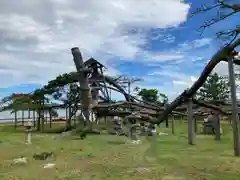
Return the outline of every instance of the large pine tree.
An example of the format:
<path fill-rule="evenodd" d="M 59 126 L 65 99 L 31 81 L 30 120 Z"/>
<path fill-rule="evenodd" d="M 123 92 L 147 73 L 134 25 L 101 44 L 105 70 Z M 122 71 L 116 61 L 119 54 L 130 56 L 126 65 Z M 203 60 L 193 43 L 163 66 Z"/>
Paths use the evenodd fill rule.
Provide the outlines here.
<path fill-rule="evenodd" d="M 230 93 L 229 89 L 229 85 L 228 80 L 224 77 L 223 77 L 216 73 L 212 74 L 211 74 L 203 85 L 199 90 L 197 93 L 197 98 L 201 100 L 224 100 L 224 101 L 229 98 L 229 93 Z"/>

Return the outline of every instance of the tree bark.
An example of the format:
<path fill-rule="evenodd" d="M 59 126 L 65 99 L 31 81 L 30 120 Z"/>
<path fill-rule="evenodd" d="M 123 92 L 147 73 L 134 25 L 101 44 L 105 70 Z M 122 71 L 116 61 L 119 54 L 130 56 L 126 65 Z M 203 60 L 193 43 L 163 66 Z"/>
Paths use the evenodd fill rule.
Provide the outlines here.
<path fill-rule="evenodd" d="M 78 79 L 81 89 L 80 97 L 81 96 L 82 111 L 86 122 L 89 123 L 90 111 L 90 107 L 92 98 L 91 96 L 88 79 L 87 76 L 87 72 L 91 72 L 89 71 L 91 70 L 87 71 L 86 69 L 84 65 L 84 64 L 81 53 L 79 49 L 80 48 L 75 47 L 71 49 L 73 57 L 74 62 L 79 76 L 78 75 Z"/>

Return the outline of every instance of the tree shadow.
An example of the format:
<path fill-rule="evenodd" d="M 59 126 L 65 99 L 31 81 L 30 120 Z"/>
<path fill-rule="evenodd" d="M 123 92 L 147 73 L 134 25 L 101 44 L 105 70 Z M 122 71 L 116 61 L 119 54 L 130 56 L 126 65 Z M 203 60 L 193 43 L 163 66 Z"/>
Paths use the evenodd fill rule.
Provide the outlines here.
<path fill-rule="evenodd" d="M 108 144 L 115 145 L 121 145 L 126 143 L 123 141 L 107 141 Z"/>

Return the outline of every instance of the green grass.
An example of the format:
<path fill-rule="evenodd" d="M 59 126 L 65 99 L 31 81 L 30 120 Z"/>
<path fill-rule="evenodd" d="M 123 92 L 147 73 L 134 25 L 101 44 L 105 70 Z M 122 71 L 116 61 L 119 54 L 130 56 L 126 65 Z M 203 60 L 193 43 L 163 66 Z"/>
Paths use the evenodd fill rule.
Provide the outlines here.
<path fill-rule="evenodd" d="M 158 131 L 170 133 L 168 136 L 162 136 L 142 138 L 142 144 L 136 145 L 125 143 L 127 139 L 124 137 L 119 137 L 107 135 L 94 135 L 88 136 L 85 140 L 81 140 L 77 137 L 61 137 L 57 134 L 43 134 L 33 133 L 32 145 L 24 145 L 24 134 L 19 131 L 15 132 L 9 127 L 0 127 L 0 140 L 7 143 L 0 143 L 0 180 L 16 179 L 31 180 L 58 180 L 62 179 L 69 180 L 89 179 L 100 180 L 122 180 L 120 179 L 128 180 L 132 179 L 139 180 L 143 179 L 184 180 L 238 180 L 240 175 L 240 158 L 233 157 L 233 147 L 231 127 L 227 123 L 223 125 L 224 134 L 220 142 L 216 142 L 213 136 L 196 135 L 194 139 L 195 145 L 191 146 L 187 144 L 186 123 L 175 123 L 175 134 L 171 135 L 171 123 L 168 129 L 162 128 Z M 54 151 L 56 158 L 43 161 L 37 161 L 32 158 L 32 154 L 45 151 Z M 27 165 L 11 165 L 12 159 L 21 156 L 27 157 L 29 161 Z M 41 166 L 48 162 L 55 162 L 57 166 L 52 169 L 45 169 Z M 140 172 L 136 170 L 138 168 L 147 168 L 147 171 Z M 53 127 L 59 126 L 54 123 Z"/>

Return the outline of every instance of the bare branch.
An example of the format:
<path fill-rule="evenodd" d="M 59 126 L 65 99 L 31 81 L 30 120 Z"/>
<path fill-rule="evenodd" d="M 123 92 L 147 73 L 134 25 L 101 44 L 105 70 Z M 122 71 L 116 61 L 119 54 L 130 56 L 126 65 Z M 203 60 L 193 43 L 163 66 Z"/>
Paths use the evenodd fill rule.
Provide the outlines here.
<path fill-rule="evenodd" d="M 202 35 L 204 33 L 205 29 L 213 25 L 225 20 L 234 15 L 240 12 L 240 3 L 234 3 L 236 4 L 230 3 L 226 3 L 226 1 L 224 0 L 216 0 L 214 4 L 208 5 L 202 5 L 202 6 L 191 13 L 190 17 L 192 17 L 198 14 L 208 12 L 212 10 L 216 10 L 216 16 L 204 22 L 204 24 L 200 26 L 200 35 Z M 237 34 L 235 30 L 230 31 L 229 30 L 225 31 L 221 31 L 217 33 L 217 38 L 219 38 L 223 36 L 223 39 L 231 38 L 231 40 L 227 45 L 231 44 L 237 37 L 238 33 Z M 238 29 L 240 28 L 235 28 Z"/>
<path fill-rule="evenodd" d="M 230 12 L 231 13 L 223 14 L 220 12 L 218 12 L 218 16 L 209 20 L 208 20 L 201 26 L 199 27 L 202 28 L 206 28 L 215 24 L 226 19 L 231 16 L 239 12 L 240 12 L 240 8 L 239 10 Z"/>
<path fill-rule="evenodd" d="M 200 5 L 202 6 L 198 8 L 194 11 L 190 13 L 190 18 L 200 13 L 202 13 L 207 12 L 216 8 L 220 6 L 220 4 L 218 3 L 216 4 L 208 6 L 202 5 Z"/>

